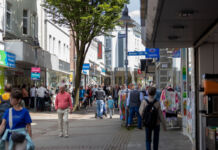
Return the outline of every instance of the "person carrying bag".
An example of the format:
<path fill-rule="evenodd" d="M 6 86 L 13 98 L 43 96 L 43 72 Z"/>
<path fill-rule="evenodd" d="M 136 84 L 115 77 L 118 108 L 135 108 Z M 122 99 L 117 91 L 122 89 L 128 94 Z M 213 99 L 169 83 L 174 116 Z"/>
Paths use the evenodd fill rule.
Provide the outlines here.
<path fill-rule="evenodd" d="M 0 134 L 5 130 L 4 134 L 0 140 L 0 149 L 10 150 L 14 150 L 23 149 L 30 150 L 34 150 L 34 145 L 31 138 L 32 134 L 31 131 L 31 123 L 32 121 L 29 113 L 27 109 L 26 109 L 21 106 L 22 94 L 21 90 L 17 89 L 13 89 L 11 95 L 11 97 L 10 102 L 13 107 L 6 110 L 3 117 L 2 123 L 0 127 Z"/>

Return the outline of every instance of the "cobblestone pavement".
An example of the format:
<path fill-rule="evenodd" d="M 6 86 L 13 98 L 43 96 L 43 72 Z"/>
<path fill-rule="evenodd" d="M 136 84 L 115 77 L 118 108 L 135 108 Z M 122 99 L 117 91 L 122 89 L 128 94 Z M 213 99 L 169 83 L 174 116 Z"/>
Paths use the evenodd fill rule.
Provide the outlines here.
<path fill-rule="evenodd" d="M 129 131 L 121 126 L 121 122 L 118 115 L 114 115 L 113 119 L 105 118 L 102 120 L 94 118 L 93 110 L 91 110 L 87 112 L 82 111 L 78 113 L 74 113 L 69 116 L 70 120 L 69 127 L 69 138 L 64 138 L 58 137 L 57 114 L 55 113 L 30 113 L 33 121 L 33 140 L 36 146 L 36 150 L 145 150 L 145 135 L 144 130 L 133 129 Z M 161 132 L 160 139 L 160 144 L 159 146 L 160 150 L 191 150 L 191 144 L 187 137 L 183 136 L 181 132 L 177 131 L 169 131 L 165 132 Z"/>

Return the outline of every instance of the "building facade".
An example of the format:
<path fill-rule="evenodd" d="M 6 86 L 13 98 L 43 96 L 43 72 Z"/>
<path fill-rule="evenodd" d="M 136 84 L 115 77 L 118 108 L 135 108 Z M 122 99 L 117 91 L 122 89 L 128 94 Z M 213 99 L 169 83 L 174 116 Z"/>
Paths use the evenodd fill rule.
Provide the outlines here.
<path fill-rule="evenodd" d="M 112 74 L 111 72 L 112 80 L 112 84 L 118 84 L 120 85 L 125 83 L 125 68 L 126 48 L 126 43 L 125 28 L 120 27 L 116 27 L 114 31 L 112 32 L 111 53 L 111 64 Z M 128 29 L 128 52 L 145 51 L 145 47 L 144 46 L 141 42 L 141 27 L 136 23 L 135 22 L 135 27 L 131 28 Z M 140 75 L 138 75 L 138 69 L 140 69 L 140 59 L 145 59 L 144 55 L 140 56 L 128 56 L 128 83 L 137 83 L 138 79 L 139 77 L 140 79 Z"/>
<path fill-rule="evenodd" d="M 90 46 L 85 59 L 84 64 L 89 66 L 89 69 L 87 70 L 83 70 L 82 73 L 82 81 L 81 85 L 85 86 L 88 85 L 100 85 L 105 83 L 106 72 L 105 59 L 105 41 L 104 36 L 99 36 L 95 38 L 94 38 Z"/>
<path fill-rule="evenodd" d="M 37 55 L 39 59 L 39 66 L 42 67 L 41 72 L 41 83 L 45 83 L 45 68 L 46 66 L 45 59 L 48 55 L 40 49 L 37 51 L 34 50 L 35 43 L 34 41 L 36 40 L 38 31 L 37 26 L 38 21 L 37 16 L 37 7 L 36 0 L 30 1 L 26 0 L 22 1 L 16 0 L 5 0 L 4 6 L 5 10 L 4 19 L 5 17 L 5 22 L 4 26 L 5 30 L 4 40 L 5 42 L 5 51 L 15 54 L 16 58 L 16 66 L 12 69 L 5 69 L 4 73 L 7 78 L 5 82 L 8 82 L 16 86 L 21 86 L 23 83 L 28 84 L 34 84 L 30 77 L 31 75 L 31 67 L 35 65 L 35 59 Z"/>
<path fill-rule="evenodd" d="M 38 37 L 41 48 L 47 53 L 49 53 L 51 60 L 50 58 L 51 66 L 48 68 L 46 68 L 46 85 L 52 87 L 57 88 L 58 84 L 61 80 L 65 80 L 68 83 L 70 83 L 70 33 L 68 28 L 60 26 L 52 22 L 51 18 L 49 16 L 41 5 L 43 2 L 43 0 L 39 0 L 37 4 L 38 20 Z"/>

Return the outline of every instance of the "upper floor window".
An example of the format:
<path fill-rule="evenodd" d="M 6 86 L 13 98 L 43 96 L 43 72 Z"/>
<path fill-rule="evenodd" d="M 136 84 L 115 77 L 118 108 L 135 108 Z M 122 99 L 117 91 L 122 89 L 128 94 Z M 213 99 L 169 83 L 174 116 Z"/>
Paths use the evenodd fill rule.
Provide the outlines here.
<path fill-rule="evenodd" d="M 59 41 L 58 44 L 58 51 L 57 55 L 60 55 L 61 53 L 61 41 Z"/>
<path fill-rule="evenodd" d="M 52 37 L 53 36 L 49 35 L 49 52 L 51 52 L 52 48 Z"/>
<path fill-rule="evenodd" d="M 53 49 L 52 53 L 55 54 L 55 49 L 56 49 L 55 45 L 56 41 L 55 37 L 53 37 Z"/>
<path fill-rule="evenodd" d="M 11 9 L 11 4 L 7 3 L 6 16 L 6 26 L 7 30 L 11 30 L 11 18 L 12 14 Z"/>
<path fill-rule="evenodd" d="M 28 10 L 23 10 L 23 34 L 28 34 Z"/>
<path fill-rule="evenodd" d="M 63 60 L 65 60 L 66 53 L 65 48 L 66 45 L 64 43 L 63 50 Z"/>
<path fill-rule="evenodd" d="M 33 37 L 37 37 L 36 24 L 36 14 L 33 14 L 32 17 L 31 21 L 32 35 Z"/>

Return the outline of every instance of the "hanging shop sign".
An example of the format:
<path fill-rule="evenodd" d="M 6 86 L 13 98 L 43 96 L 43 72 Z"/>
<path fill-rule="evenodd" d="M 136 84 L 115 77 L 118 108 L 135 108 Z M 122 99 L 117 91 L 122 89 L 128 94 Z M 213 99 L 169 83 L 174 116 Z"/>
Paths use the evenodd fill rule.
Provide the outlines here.
<path fill-rule="evenodd" d="M 102 59 L 102 43 L 100 42 L 98 42 L 98 59 Z"/>
<path fill-rule="evenodd" d="M 41 69 L 37 67 L 32 67 L 31 70 L 31 80 L 40 80 L 40 75 Z"/>
<path fill-rule="evenodd" d="M 106 70 L 104 69 L 102 69 L 102 73 L 106 73 Z"/>
<path fill-rule="evenodd" d="M 83 64 L 82 70 L 90 70 L 90 64 Z"/>
<path fill-rule="evenodd" d="M 146 56 L 145 54 L 146 58 L 159 58 L 160 57 L 159 50 L 160 52 L 159 48 L 146 48 L 145 53 L 146 51 Z"/>
<path fill-rule="evenodd" d="M 6 52 L 2 50 L 0 50 L 0 65 L 8 67 L 15 68 L 16 66 L 16 55 L 12 53 Z"/>

